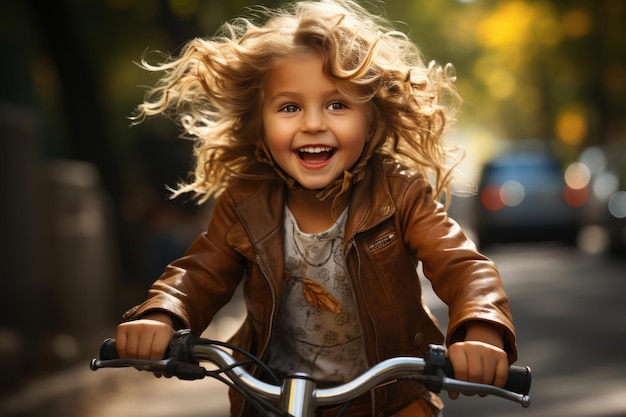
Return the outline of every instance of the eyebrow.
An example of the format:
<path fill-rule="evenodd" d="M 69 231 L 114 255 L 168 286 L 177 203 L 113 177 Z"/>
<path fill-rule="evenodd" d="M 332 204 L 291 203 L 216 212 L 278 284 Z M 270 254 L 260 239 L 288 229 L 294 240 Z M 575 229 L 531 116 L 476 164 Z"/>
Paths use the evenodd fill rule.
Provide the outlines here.
<path fill-rule="evenodd" d="M 288 98 L 291 97 L 297 97 L 301 94 L 295 92 L 287 91 L 279 91 L 275 94 L 268 98 L 270 102 L 282 97 Z"/>
<path fill-rule="evenodd" d="M 297 99 L 303 94 L 296 92 L 287 90 L 285 91 L 279 91 L 270 97 L 268 97 L 268 102 L 270 103 L 278 99 L 283 98 L 292 98 Z M 341 93 L 338 89 L 333 89 L 326 92 L 322 92 L 321 95 L 329 97 L 336 95 L 340 95 L 345 98 L 345 95 Z"/>

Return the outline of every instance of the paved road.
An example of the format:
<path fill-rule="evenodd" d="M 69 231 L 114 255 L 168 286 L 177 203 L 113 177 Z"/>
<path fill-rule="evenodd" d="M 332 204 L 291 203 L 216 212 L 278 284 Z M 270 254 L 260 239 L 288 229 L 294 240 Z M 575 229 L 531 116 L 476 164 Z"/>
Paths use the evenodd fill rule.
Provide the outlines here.
<path fill-rule="evenodd" d="M 533 370 L 532 406 L 528 409 L 498 399 L 466 397 L 454 402 L 448 402 L 447 416 L 486 417 L 498 416 L 585 417 L 626 417 L 626 261 L 582 254 L 570 248 L 533 245 L 526 247 L 501 247 L 488 253 L 499 265 L 510 297 L 518 333 L 519 364 L 529 364 Z"/>
<path fill-rule="evenodd" d="M 499 264 L 511 301 L 519 336 L 519 364 L 529 364 L 533 370 L 532 404 L 529 409 L 495 398 L 463 397 L 456 401 L 447 401 L 446 416 L 471 416 L 609 417 L 626 416 L 626 294 L 626 262 L 599 256 L 584 255 L 571 248 L 546 245 L 501 246 L 487 253 Z M 106 417 L 193 417 L 226 415 L 227 404 L 224 387 L 213 381 L 180 381 L 172 379 L 157 379 L 148 374 L 129 370 L 103 370 L 93 373 L 84 366 L 39 382 L 0 406 L 0 415 L 8 417 L 55 416 Z M 57 406 L 47 414 L 27 412 L 28 408 L 41 410 L 48 400 L 73 388 L 76 394 L 69 397 L 64 406 Z M 233 329 L 233 321 L 228 316 L 206 334 L 211 337 L 225 337 Z M 427 289 L 425 298 L 445 326 L 446 320 L 444 306 Z"/>

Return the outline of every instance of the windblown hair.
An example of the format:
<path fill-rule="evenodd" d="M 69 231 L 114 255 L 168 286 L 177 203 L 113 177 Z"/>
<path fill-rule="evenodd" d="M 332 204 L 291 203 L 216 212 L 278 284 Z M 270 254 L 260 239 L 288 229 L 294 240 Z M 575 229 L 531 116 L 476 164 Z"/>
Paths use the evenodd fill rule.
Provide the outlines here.
<path fill-rule="evenodd" d="M 370 135 L 360 159 L 349 171 L 319 194 L 320 199 L 336 197 L 362 178 L 365 166 L 374 152 L 386 155 L 421 173 L 432 182 L 436 200 L 449 196 L 453 170 L 457 163 L 455 151 L 459 148 L 445 145 L 444 130 L 453 121 L 460 99 L 456 91 L 451 67 L 442 67 L 432 62 L 426 66 L 419 50 L 406 35 L 394 29 L 389 21 L 350 0 L 297 1 L 277 9 L 251 8 L 248 15 L 225 23 L 213 38 L 189 40 L 178 56 L 166 58 L 164 63 L 152 65 L 142 59 L 141 66 L 149 71 L 164 72 L 162 78 L 147 94 L 143 103 L 138 106 L 134 121 L 139 122 L 148 116 L 163 115 L 175 119 L 183 128 L 183 136 L 195 138 L 195 166 L 193 177 L 173 191 L 174 196 L 190 192 L 201 202 L 218 195 L 237 177 L 262 178 L 280 176 L 292 186 L 299 186 L 274 163 L 264 144 L 262 111 L 265 81 L 279 59 L 314 52 L 322 57 L 324 71 L 336 80 L 338 89 L 353 100 L 370 104 Z"/>

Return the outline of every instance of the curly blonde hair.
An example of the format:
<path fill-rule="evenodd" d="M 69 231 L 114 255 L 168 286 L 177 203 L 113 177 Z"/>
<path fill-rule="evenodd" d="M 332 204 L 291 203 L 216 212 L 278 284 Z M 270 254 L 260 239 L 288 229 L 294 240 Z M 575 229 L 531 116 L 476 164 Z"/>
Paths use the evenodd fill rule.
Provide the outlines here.
<path fill-rule="evenodd" d="M 455 154 L 457 148 L 444 143 L 444 130 L 452 121 L 461 101 L 456 91 L 452 71 L 432 62 L 425 66 L 420 52 L 408 36 L 394 29 L 389 21 L 350 0 L 297 1 L 276 9 L 260 7 L 250 9 L 247 15 L 225 23 L 213 38 L 207 39 L 196 38 L 186 43 L 178 56 L 167 58 L 164 63 L 152 65 L 143 59 L 140 66 L 150 71 L 161 71 L 165 74 L 146 95 L 144 102 L 138 106 L 134 120 L 138 123 L 148 116 L 161 115 L 174 118 L 182 127 L 184 136 L 195 138 L 195 167 L 193 177 L 173 190 L 173 196 L 191 192 L 202 202 L 222 192 L 234 179 L 242 177 L 261 178 L 280 176 L 292 186 L 298 185 L 274 163 L 264 144 L 262 113 L 265 83 L 277 60 L 297 54 L 315 52 L 323 58 L 323 70 L 336 80 L 339 90 L 353 99 L 370 104 L 370 135 L 360 160 L 347 172 L 318 195 L 321 199 L 336 197 L 362 178 L 365 166 L 374 152 L 386 155 L 421 173 L 432 182 L 435 199 L 443 199 L 449 195 L 453 169 L 459 161 Z"/>

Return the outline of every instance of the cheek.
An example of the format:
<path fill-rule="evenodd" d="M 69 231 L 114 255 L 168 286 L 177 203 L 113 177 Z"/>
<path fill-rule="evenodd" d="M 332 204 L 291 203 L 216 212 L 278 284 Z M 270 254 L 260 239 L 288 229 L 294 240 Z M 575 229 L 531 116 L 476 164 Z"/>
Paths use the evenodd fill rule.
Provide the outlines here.
<path fill-rule="evenodd" d="M 355 123 L 350 129 L 346 129 L 345 136 L 347 140 L 346 144 L 351 148 L 353 152 L 362 152 L 369 138 L 368 126 L 364 123 Z"/>
<path fill-rule="evenodd" d="M 281 126 L 266 126 L 264 130 L 265 140 L 268 147 L 272 150 L 282 150 L 289 149 L 290 143 L 289 137 L 284 130 L 279 127 Z"/>
<path fill-rule="evenodd" d="M 365 148 L 366 144 L 366 138 L 364 135 L 354 139 L 351 148 L 351 156 L 352 162 L 353 164 L 357 162 L 357 161 L 361 156 Z"/>
<path fill-rule="evenodd" d="M 278 162 L 283 162 L 286 157 L 291 153 L 291 143 L 290 136 L 280 124 L 265 123 L 264 126 L 264 138 L 265 144 L 273 159 Z"/>
<path fill-rule="evenodd" d="M 267 117 L 263 117 L 263 135 L 266 142 L 269 147 L 272 142 L 276 141 L 276 139 L 279 135 L 278 126 L 273 122 L 272 118 Z"/>

